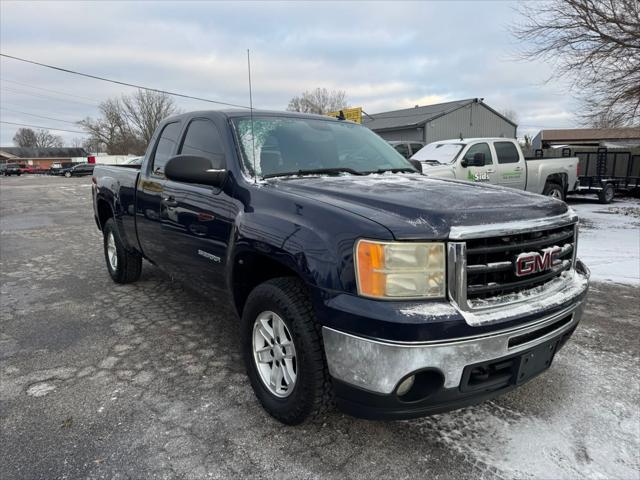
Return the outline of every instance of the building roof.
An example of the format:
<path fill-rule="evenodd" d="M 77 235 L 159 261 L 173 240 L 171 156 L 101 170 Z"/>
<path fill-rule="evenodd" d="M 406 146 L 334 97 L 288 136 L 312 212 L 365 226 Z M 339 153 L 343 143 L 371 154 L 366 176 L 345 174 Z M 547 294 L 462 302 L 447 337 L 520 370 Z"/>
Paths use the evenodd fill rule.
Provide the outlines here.
<path fill-rule="evenodd" d="M 515 126 L 516 124 L 501 114 L 482 102 L 482 99 L 475 98 L 467 99 L 423 106 L 418 106 L 411 108 L 367 115 L 363 120 L 363 124 L 372 130 L 376 131 L 394 129 L 413 127 L 417 127 L 446 114 L 473 103 L 481 103 L 494 113 Z"/>
<path fill-rule="evenodd" d="M 635 139 L 640 139 L 640 127 L 632 127 L 628 128 L 593 128 L 571 129 L 551 129 L 541 130 L 540 134 L 541 140 L 548 142 L 561 142 L 584 141 L 616 140 Z"/>
<path fill-rule="evenodd" d="M 0 155 L 7 154 L 6 157 L 11 158 L 10 156 L 18 158 L 26 158 L 30 159 L 43 158 L 61 158 L 84 157 L 88 157 L 88 152 L 83 148 L 52 147 L 48 148 L 22 147 L 0 147 Z"/>

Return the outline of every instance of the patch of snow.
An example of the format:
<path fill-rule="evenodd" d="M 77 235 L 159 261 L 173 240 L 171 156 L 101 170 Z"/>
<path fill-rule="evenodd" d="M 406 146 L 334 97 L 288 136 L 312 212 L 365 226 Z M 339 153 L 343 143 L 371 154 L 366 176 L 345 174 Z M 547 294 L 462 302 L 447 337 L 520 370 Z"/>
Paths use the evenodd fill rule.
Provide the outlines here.
<path fill-rule="evenodd" d="M 448 315 L 452 316 L 457 314 L 457 310 L 449 303 L 439 302 L 429 303 L 425 302 L 425 303 L 412 307 L 399 310 L 403 315 L 412 316 L 434 317 L 439 316 Z"/>
<path fill-rule="evenodd" d="M 492 303 L 519 302 L 506 309 L 490 310 L 485 312 L 479 311 L 475 312 L 471 311 L 462 313 L 468 323 L 475 326 L 481 325 L 504 319 L 505 314 L 515 317 L 519 317 L 537 311 L 548 309 L 555 306 L 564 304 L 573 298 L 588 285 L 586 278 L 571 271 L 565 271 L 561 275 L 541 286 L 532 288 L 524 291 L 501 296 L 494 299 L 481 299 L 469 301 L 475 308 L 490 307 Z M 546 292 L 553 292 L 554 288 L 558 290 L 554 293 L 542 294 Z"/>
<path fill-rule="evenodd" d="M 428 225 L 429 223 L 427 220 L 422 217 L 417 217 L 419 218 L 407 220 L 407 222 L 411 225 L 415 227 L 423 225 Z"/>
<path fill-rule="evenodd" d="M 578 203 L 571 202 L 572 207 L 580 217 L 580 226 L 578 240 L 578 256 L 592 271 L 592 280 L 633 285 L 640 285 L 640 201 L 635 199 L 626 199 L 607 205 L 582 200 Z"/>
<path fill-rule="evenodd" d="M 45 396 L 53 391 L 57 388 L 55 384 L 56 383 L 44 381 L 30 385 L 26 391 L 27 395 L 34 397 L 40 397 Z"/>

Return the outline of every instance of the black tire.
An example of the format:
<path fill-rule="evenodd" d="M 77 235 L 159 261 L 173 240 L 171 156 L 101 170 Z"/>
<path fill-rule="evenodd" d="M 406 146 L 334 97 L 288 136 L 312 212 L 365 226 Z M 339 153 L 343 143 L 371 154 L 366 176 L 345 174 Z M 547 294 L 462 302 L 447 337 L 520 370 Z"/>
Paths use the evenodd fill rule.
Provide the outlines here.
<path fill-rule="evenodd" d="M 543 191 L 543 195 L 553 197 L 551 198 L 556 198 L 560 200 L 565 201 L 565 193 L 563 188 L 560 184 L 553 182 L 547 182 Z"/>
<path fill-rule="evenodd" d="M 67 178 L 71 178 L 72 175 L 71 172 L 65 172 L 64 175 Z"/>
<path fill-rule="evenodd" d="M 105 223 L 103 227 L 103 244 L 105 259 L 108 271 L 112 279 L 117 283 L 125 284 L 134 282 L 138 280 L 141 274 L 142 268 L 142 259 L 140 255 L 127 251 L 120 237 L 113 218 L 109 218 Z M 108 241 L 111 234 L 113 235 L 117 258 L 116 268 L 114 269 L 110 263 L 108 251 Z"/>
<path fill-rule="evenodd" d="M 321 415 L 332 406 L 332 389 L 324 355 L 324 351 L 320 327 L 316 322 L 314 312 L 305 287 L 301 281 L 292 277 L 274 278 L 259 285 L 250 293 L 243 310 L 241 330 L 244 362 L 250 382 L 259 401 L 267 412 L 282 423 L 289 425 L 296 425 Z M 296 380 L 292 392 L 286 398 L 281 398 L 270 392 L 261 379 L 253 356 L 253 329 L 255 320 L 265 311 L 272 311 L 281 317 L 290 333 L 296 350 Z"/>
<path fill-rule="evenodd" d="M 598 194 L 599 203 L 608 204 L 612 202 L 614 198 L 615 194 L 615 188 L 613 184 L 609 183 L 604 185 L 602 189 Z"/>

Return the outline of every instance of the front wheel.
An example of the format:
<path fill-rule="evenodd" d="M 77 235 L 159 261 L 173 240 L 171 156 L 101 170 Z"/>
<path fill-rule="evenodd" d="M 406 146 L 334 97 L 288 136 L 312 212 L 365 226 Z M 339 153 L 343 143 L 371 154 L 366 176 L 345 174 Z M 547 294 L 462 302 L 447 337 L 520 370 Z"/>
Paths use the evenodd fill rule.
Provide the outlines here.
<path fill-rule="evenodd" d="M 244 360 L 248 376 L 255 393 L 263 407 L 271 416 L 288 425 L 295 425 L 322 414 L 331 404 L 331 388 L 325 359 L 320 327 L 316 322 L 311 303 L 303 283 L 295 278 L 284 277 L 270 280 L 256 287 L 247 298 L 242 317 L 242 339 Z"/>
<path fill-rule="evenodd" d="M 103 227 L 103 241 L 104 251 L 107 268 L 112 279 L 117 283 L 132 283 L 140 278 L 142 266 L 142 259 L 140 255 L 133 253 L 127 251 L 120 237 L 113 218 L 109 218 L 105 223 Z"/>
<path fill-rule="evenodd" d="M 544 195 L 560 200 L 565 201 L 564 190 L 560 184 L 552 182 L 548 182 L 545 186 L 543 193 Z"/>
<path fill-rule="evenodd" d="M 602 189 L 598 195 L 599 202 L 603 204 L 607 204 L 612 202 L 615 195 L 615 189 L 614 185 L 609 183 L 604 185 Z"/>
<path fill-rule="evenodd" d="M 64 175 L 66 178 L 70 178 L 72 176 L 71 173 L 72 172 L 65 172 Z"/>

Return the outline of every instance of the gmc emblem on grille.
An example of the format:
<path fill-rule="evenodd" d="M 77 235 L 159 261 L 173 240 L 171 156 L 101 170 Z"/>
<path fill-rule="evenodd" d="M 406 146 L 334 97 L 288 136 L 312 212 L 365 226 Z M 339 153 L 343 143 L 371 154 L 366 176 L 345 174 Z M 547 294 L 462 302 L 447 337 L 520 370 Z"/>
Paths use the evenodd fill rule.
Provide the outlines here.
<path fill-rule="evenodd" d="M 543 249 L 541 253 L 535 252 L 521 253 L 516 257 L 515 266 L 515 274 L 519 277 L 530 275 L 548 270 L 559 263 L 559 259 L 558 257 L 562 249 L 557 246 L 556 246 Z"/>

